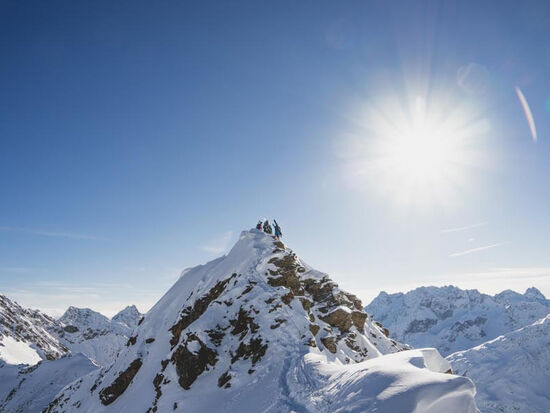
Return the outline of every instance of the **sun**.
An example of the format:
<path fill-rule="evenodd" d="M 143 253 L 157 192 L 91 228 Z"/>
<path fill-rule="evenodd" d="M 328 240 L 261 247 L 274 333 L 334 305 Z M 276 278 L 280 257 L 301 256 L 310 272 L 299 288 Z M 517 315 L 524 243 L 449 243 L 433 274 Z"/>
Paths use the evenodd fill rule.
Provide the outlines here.
<path fill-rule="evenodd" d="M 471 176 L 471 167 L 478 161 L 477 151 L 480 137 L 487 132 L 488 124 L 483 118 L 475 115 L 468 106 L 447 98 L 428 98 L 422 95 L 416 95 L 411 98 L 401 99 L 395 97 L 370 105 L 364 112 L 361 128 L 355 135 L 355 149 L 354 158 L 347 166 L 347 174 L 353 178 L 355 187 L 367 183 L 368 188 L 375 187 L 378 194 L 382 194 L 396 203 L 411 205 L 437 205 L 454 203 Z"/>

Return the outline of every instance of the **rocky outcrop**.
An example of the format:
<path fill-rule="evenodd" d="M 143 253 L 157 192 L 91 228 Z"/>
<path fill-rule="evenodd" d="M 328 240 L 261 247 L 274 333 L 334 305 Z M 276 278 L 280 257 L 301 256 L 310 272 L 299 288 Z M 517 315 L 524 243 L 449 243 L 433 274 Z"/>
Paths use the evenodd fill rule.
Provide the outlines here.
<path fill-rule="evenodd" d="M 112 384 L 102 389 L 99 393 L 99 397 L 103 405 L 108 405 L 115 401 L 127 388 L 130 384 L 137 373 L 143 364 L 141 359 L 136 359 L 129 365 L 127 369 L 120 373 L 120 374 L 115 380 Z"/>
<path fill-rule="evenodd" d="M 188 390 L 196 379 L 206 370 L 208 370 L 208 366 L 214 366 L 218 360 L 216 351 L 209 348 L 195 335 L 191 335 L 182 345 L 180 345 L 172 355 L 171 362 L 175 365 L 179 380 L 178 381 L 182 388 Z M 191 351 L 190 346 L 194 345 L 195 349 Z"/>

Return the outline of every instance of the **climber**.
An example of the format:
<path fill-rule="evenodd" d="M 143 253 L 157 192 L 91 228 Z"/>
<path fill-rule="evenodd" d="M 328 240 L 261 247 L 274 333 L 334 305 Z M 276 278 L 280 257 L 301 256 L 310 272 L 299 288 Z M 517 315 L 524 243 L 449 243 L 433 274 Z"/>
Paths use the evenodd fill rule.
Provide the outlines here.
<path fill-rule="evenodd" d="M 256 229 L 261 230 L 262 230 L 262 222 L 263 221 L 259 220 L 256 226 Z"/>
<path fill-rule="evenodd" d="M 266 220 L 263 225 L 263 229 L 265 233 L 270 234 L 272 234 L 272 229 L 271 225 L 270 225 L 268 220 Z"/>
<path fill-rule="evenodd" d="M 279 239 L 282 237 L 282 232 L 280 227 L 275 219 L 273 220 L 274 224 L 274 230 L 275 236 L 278 240 Z"/>

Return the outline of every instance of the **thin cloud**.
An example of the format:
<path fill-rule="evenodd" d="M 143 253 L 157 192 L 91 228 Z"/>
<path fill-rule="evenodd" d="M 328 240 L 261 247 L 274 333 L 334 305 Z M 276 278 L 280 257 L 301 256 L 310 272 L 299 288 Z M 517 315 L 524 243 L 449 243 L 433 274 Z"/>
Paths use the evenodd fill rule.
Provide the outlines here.
<path fill-rule="evenodd" d="M 487 222 L 481 222 L 483 223 L 479 223 L 460 227 L 444 229 L 439 232 L 441 233 L 450 233 L 464 231 L 480 227 L 487 225 Z"/>
<path fill-rule="evenodd" d="M 233 231 L 227 231 L 217 236 L 212 240 L 208 244 L 200 246 L 200 249 L 210 253 L 217 254 L 221 254 L 225 252 L 229 248 L 233 235 Z"/>
<path fill-rule="evenodd" d="M 12 232 L 44 236 L 48 237 L 65 238 L 83 240 L 93 240 L 106 241 L 105 238 L 98 237 L 86 234 L 67 232 L 50 231 L 38 229 L 16 227 L 0 226 L 0 231 L 7 232 Z"/>
<path fill-rule="evenodd" d="M 479 252 L 483 251 L 503 245 L 502 243 L 498 243 L 485 246 L 470 249 L 450 254 L 449 257 L 457 257 Z"/>

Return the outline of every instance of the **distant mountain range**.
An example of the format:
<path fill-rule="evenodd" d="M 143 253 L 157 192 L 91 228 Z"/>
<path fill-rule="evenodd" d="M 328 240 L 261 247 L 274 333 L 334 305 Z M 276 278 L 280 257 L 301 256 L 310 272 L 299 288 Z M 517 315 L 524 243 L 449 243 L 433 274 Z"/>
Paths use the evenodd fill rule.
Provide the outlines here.
<path fill-rule="evenodd" d="M 421 287 L 406 293 L 389 294 L 382 292 L 364 309 L 388 328 L 393 339 L 410 344 L 414 347 L 435 347 L 445 356 L 457 351 L 468 349 L 499 336 L 530 324 L 550 313 L 550 301 L 535 288 L 530 288 L 523 294 L 507 290 L 493 296 L 481 293 L 476 290 L 465 290 L 452 286 L 444 287 Z"/>
<path fill-rule="evenodd" d="M 455 373 L 471 378 L 477 386 L 476 402 L 482 413 L 550 413 L 550 302 L 535 288 L 528 288 L 524 295 L 508 290 L 494 296 L 482 294 L 475 290 L 462 290 L 456 287 L 422 287 L 406 293 L 390 294 L 383 292 L 365 308 L 378 319 L 383 321 L 390 331 L 390 337 L 404 341 L 416 347 L 434 346 L 444 354 L 454 352 L 446 357 Z"/>
<path fill-rule="evenodd" d="M 534 323 L 520 329 L 505 334 L 471 349 L 451 354 L 447 359 L 452 365 L 455 373 L 469 377 L 477 384 L 477 393 L 476 398 L 479 408 L 485 413 L 509 413 L 513 412 L 530 413 L 539 413 L 550 412 L 550 314 Z"/>
<path fill-rule="evenodd" d="M 110 319 L 93 310 L 70 307 L 61 318 L 57 320 L 37 310 L 26 309 L 0 294 L 0 412 L 41 412 L 64 386 L 98 368 L 112 364 L 120 351 L 127 343 L 133 330 L 142 316 L 134 306 L 128 307 Z"/>

